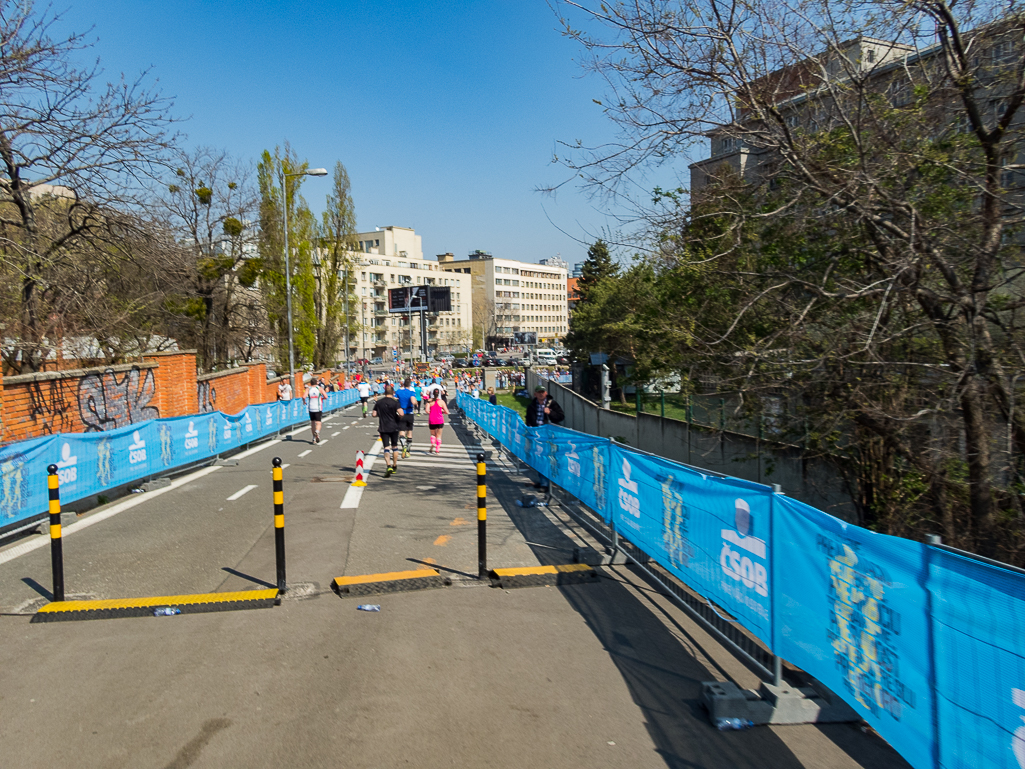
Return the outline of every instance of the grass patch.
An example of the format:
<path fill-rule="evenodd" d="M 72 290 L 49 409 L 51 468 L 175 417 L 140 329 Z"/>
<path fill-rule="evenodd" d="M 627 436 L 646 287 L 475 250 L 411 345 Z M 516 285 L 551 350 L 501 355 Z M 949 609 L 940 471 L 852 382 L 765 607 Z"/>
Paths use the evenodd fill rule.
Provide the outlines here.
<path fill-rule="evenodd" d="M 528 406 L 533 399 L 528 397 L 516 396 L 509 392 L 498 392 L 497 395 L 498 404 L 509 408 L 517 412 L 525 420 Z"/>
<path fill-rule="evenodd" d="M 676 393 L 666 393 L 665 398 L 665 417 L 682 421 L 687 421 L 687 396 Z M 662 407 L 660 395 L 648 393 L 642 395 L 642 409 L 645 413 L 661 415 Z M 612 410 L 622 413 L 637 414 L 635 395 L 629 395 L 627 404 L 616 402 L 611 403 Z"/>

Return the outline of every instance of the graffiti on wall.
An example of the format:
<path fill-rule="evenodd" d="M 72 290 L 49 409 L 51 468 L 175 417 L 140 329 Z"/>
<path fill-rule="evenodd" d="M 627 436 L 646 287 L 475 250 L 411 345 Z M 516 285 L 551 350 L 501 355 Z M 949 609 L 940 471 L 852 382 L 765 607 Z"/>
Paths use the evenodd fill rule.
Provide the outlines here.
<path fill-rule="evenodd" d="M 110 368 L 100 374 L 90 374 L 80 381 L 78 399 L 80 416 L 86 432 L 106 431 L 159 417 L 159 408 L 149 405 L 155 394 L 155 380 L 152 369 L 143 371 L 135 366 L 120 377 Z"/>
<path fill-rule="evenodd" d="M 47 435 L 73 430 L 72 412 L 73 406 L 72 396 L 64 380 L 56 379 L 48 382 L 32 382 L 29 387 L 30 411 L 29 416 L 39 429 L 40 434 Z"/>
<path fill-rule="evenodd" d="M 216 405 L 216 391 L 211 382 L 206 381 L 197 383 L 197 392 L 199 411 L 201 413 L 211 413 L 217 410 Z"/>

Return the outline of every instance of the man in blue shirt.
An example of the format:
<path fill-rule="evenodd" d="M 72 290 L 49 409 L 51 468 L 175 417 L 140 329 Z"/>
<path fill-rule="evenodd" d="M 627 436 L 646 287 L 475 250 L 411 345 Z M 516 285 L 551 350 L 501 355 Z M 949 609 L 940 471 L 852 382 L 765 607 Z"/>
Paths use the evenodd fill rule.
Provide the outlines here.
<path fill-rule="evenodd" d="M 417 393 L 411 389 L 412 380 L 408 378 L 403 382 L 403 388 L 395 392 L 399 402 L 399 406 L 402 410 L 404 415 L 400 423 L 400 433 L 399 438 L 402 445 L 402 458 L 408 457 L 411 449 L 414 421 L 413 406 L 418 402 Z"/>

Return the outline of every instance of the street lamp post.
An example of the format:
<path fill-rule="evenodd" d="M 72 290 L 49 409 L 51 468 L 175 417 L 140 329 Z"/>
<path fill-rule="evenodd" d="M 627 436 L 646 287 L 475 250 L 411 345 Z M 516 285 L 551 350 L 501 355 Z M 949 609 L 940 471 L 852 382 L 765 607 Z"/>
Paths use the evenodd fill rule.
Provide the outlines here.
<path fill-rule="evenodd" d="M 288 239 L 288 218 L 287 181 L 289 177 L 308 176 L 326 176 L 328 172 L 323 168 L 308 169 L 301 172 L 291 173 L 285 173 L 283 162 L 280 168 L 283 201 L 284 239 L 284 254 L 286 285 L 286 309 L 288 330 L 290 386 L 294 386 L 294 353 L 293 330 L 293 319 L 291 297 L 290 262 Z"/>

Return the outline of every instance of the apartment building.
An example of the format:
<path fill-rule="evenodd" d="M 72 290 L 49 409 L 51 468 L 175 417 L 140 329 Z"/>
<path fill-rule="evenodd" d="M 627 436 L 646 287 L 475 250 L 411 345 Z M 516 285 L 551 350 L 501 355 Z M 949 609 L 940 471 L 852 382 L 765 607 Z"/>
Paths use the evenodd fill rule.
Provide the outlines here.
<path fill-rule="evenodd" d="M 349 358 L 381 358 L 386 361 L 408 356 L 411 342 L 415 355 L 420 349 L 420 320 L 418 312 L 409 316 L 388 312 L 388 289 L 402 286 L 421 285 L 449 286 L 451 294 L 451 312 L 427 313 L 428 354 L 463 353 L 471 344 L 471 293 L 469 277 L 444 271 L 436 260 L 424 260 L 420 236 L 411 228 L 391 226 L 357 234 L 359 248 L 353 269 L 354 291 L 359 300 L 357 307 L 349 309 L 357 315 L 364 330 L 350 340 Z"/>
<path fill-rule="evenodd" d="M 848 41 L 831 54 L 832 60 L 825 66 L 825 76 L 817 67 L 819 62 L 800 62 L 772 73 L 758 82 L 760 86 L 774 93 L 779 108 L 791 130 L 821 130 L 835 124 L 836 120 L 830 109 L 830 95 L 825 88 L 812 86 L 816 78 L 827 77 L 841 81 L 847 72 L 863 73 L 876 80 L 880 93 L 887 93 L 895 107 L 910 101 L 911 88 L 902 82 L 906 69 L 914 63 L 936 56 L 938 49 L 923 51 L 896 42 L 864 37 L 859 37 Z M 728 173 L 749 183 L 758 183 L 774 172 L 778 155 L 774 148 L 765 147 L 763 126 L 746 121 L 746 112 L 741 108 L 738 123 L 709 132 L 710 156 L 689 165 L 692 195 L 697 195 L 716 178 Z"/>
<path fill-rule="evenodd" d="M 437 256 L 440 269 L 450 274 L 462 275 L 472 288 L 474 314 L 473 321 L 479 328 L 483 325 L 485 346 L 489 349 L 513 344 L 513 333 L 535 331 L 539 345 L 560 344 L 568 329 L 567 280 L 567 264 L 557 257 L 532 264 L 515 260 L 496 258 L 490 253 L 478 250 L 469 254 L 467 259 L 457 260 L 451 252 Z"/>

